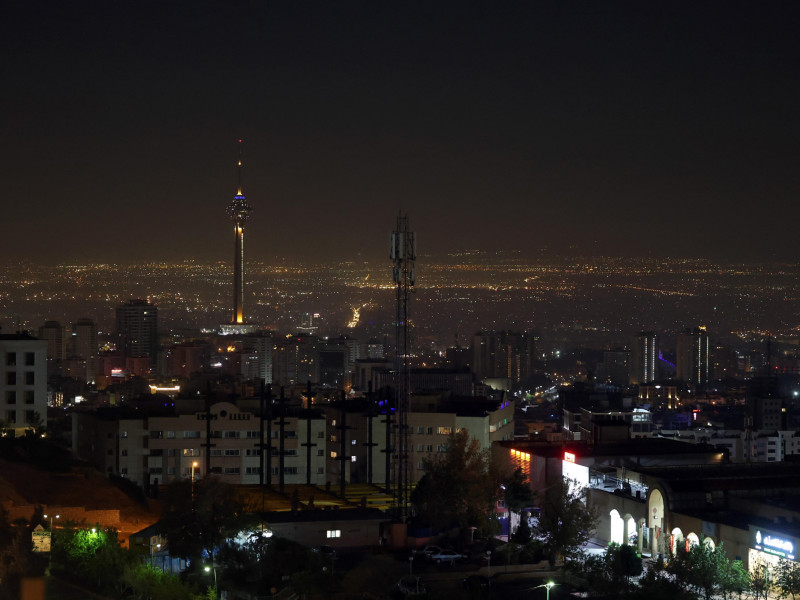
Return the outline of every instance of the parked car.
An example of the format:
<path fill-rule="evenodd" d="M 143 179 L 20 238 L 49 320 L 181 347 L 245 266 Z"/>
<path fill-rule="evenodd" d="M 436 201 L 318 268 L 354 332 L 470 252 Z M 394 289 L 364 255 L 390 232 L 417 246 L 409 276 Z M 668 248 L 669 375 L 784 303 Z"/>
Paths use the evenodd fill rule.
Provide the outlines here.
<path fill-rule="evenodd" d="M 436 564 L 440 564 L 444 562 L 448 562 L 452 565 L 458 560 L 465 558 L 465 556 L 456 552 L 452 550 L 442 550 L 439 552 L 431 555 L 431 560 L 435 562 Z"/>
<path fill-rule="evenodd" d="M 397 582 L 396 587 L 405 597 L 424 595 L 427 593 L 427 589 L 424 583 L 419 577 L 409 576 L 404 576 Z"/>
<path fill-rule="evenodd" d="M 471 575 L 463 580 L 462 583 L 464 589 L 471 591 L 476 591 L 484 589 L 488 587 L 489 583 L 489 578 L 485 576 L 475 575 Z"/>
<path fill-rule="evenodd" d="M 431 545 L 429 544 L 420 549 L 412 549 L 412 554 L 415 559 L 422 558 L 430 560 L 432 555 L 441 552 L 442 550 L 439 546 Z"/>
<path fill-rule="evenodd" d="M 336 550 L 330 546 L 326 545 L 319 545 L 321 546 L 316 546 L 312 548 L 312 552 L 318 553 L 324 556 L 329 557 L 335 558 Z"/>

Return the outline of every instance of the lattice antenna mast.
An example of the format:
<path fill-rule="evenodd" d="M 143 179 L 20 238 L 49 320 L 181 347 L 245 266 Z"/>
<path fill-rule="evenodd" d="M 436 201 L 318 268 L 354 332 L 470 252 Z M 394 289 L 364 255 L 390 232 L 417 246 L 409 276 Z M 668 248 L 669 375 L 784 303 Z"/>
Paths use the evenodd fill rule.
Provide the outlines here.
<path fill-rule="evenodd" d="M 393 262 L 393 281 L 396 287 L 395 356 L 395 382 L 397 410 L 397 417 L 395 467 L 396 498 L 399 517 L 405 521 L 409 514 L 410 468 L 410 433 L 408 423 L 408 416 L 410 408 L 410 361 L 408 307 L 409 296 L 415 284 L 416 236 L 409 229 L 408 215 L 403 216 L 401 212 L 397 218 L 396 230 L 391 234 L 390 258 Z"/>
<path fill-rule="evenodd" d="M 237 172 L 238 178 L 237 196 L 242 196 L 242 141 L 240 138 L 238 141 L 238 155 Z"/>

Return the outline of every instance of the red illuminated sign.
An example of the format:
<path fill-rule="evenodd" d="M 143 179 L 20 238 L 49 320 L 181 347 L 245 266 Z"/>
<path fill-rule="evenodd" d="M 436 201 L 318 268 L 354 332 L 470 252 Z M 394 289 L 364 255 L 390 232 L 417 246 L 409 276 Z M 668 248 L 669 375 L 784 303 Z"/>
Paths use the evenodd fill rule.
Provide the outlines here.
<path fill-rule="evenodd" d="M 575 454 L 570 452 L 565 452 L 564 455 L 564 461 L 572 463 L 575 463 L 576 459 Z"/>

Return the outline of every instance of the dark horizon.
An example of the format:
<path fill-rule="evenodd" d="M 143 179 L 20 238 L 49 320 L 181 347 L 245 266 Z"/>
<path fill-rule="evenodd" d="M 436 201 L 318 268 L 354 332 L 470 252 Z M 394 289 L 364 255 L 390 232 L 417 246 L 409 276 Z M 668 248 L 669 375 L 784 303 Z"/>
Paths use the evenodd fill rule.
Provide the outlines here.
<path fill-rule="evenodd" d="M 285 256 L 295 260 L 379 260 L 388 253 L 388 238 L 398 211 L 408 212 L 422 255 L 472 248 L 555 255 L 680 257 L 732 261 L 800 261 L 791 226 L 800 219 L 798 159 L 800 84 L 793 4 L 712 3 L 658 6 L 621 2 L 520 7 L 366 6 L 349 9 L 320 2 L 294 6 L 181 1 L 162 4 L 12 2 L 7 8 L 2 42 L 8 86 L 0 92 L 0 182 L 5 217 L 0 222 L 0 250 L 8 260 L 42 262 L 232 261 L 233 233 L 224 211 L 236 191 L 236 139 L 244 139 L 244 194 L 254 210 L 245 232 L 246 260 Z"/>

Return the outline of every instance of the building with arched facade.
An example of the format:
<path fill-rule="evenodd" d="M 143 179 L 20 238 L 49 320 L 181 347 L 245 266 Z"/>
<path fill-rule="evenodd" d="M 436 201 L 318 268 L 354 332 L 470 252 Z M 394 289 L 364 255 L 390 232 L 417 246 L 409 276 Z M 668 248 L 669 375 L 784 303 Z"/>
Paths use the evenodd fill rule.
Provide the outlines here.
<path fill-rule="evenodd" d="M 796 560 L 795 548 L 800 541 L 800 463 L 730 464 L 725 451 L 705 445 L 690 446 L 666 440 L 632 440 L 613 444 L 593 445 L 576 443 L 554 444 L 519 442 L 505 443 L 503 448 L 514 465 L 521 467 L 541 501 L 567 479 L 587 489 L 587 501 L 599 516 L 594 538 L 599 544 L 632 544 L 644 555 L 673 555 L 680 548 L 702 543 L 714 546 L 722 544 L 729 559 L 739 559 L 751 570 L 762 564 L 770 567 L 779 559 Z"/>

